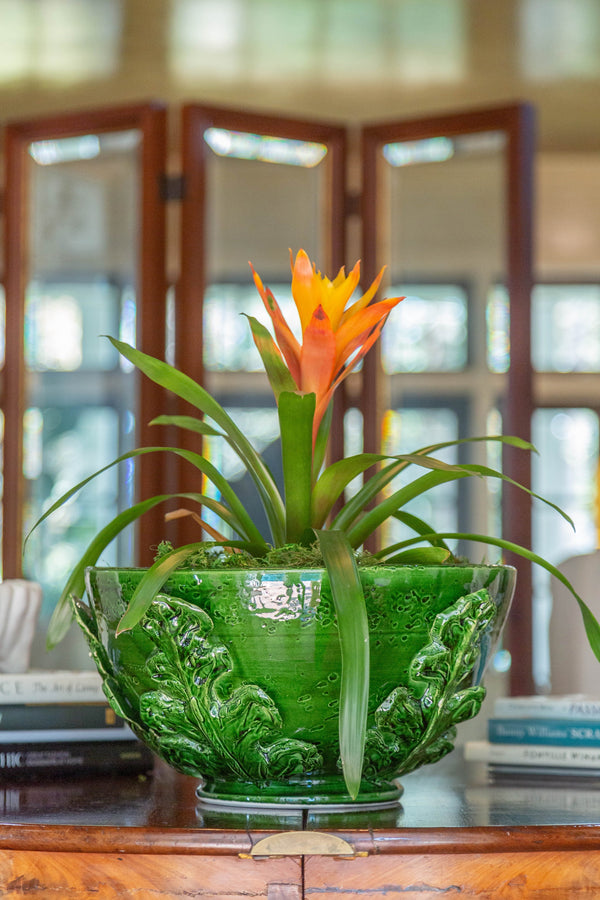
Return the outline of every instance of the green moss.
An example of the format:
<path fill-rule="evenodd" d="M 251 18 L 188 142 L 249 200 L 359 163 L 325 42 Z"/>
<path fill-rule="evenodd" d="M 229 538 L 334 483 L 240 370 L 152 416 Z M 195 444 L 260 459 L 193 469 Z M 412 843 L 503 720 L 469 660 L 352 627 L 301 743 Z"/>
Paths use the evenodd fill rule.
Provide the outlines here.
<path fill-rule="evenodd" d="M 198 545 L 198 550 L 191 554 L 181 568 L 192 569 L 214 568 L 225 569 L 240 568 L 253 569 L 257 567 L 273 569 L 288 568 L 324 568 L 324 562 L 317 541 L 309 546 L 290 544 L 275 548 L 270 548 L 264 556 L 259 558 L 244 551 L 233 550 L 211 545 Z M 362 552 L 357 555 L 357 563 L 362 566 L 371 565 L 381 565 L 380 561 L 367 552 Z M 174 549 L 170 541 L 162 541 L 156 550 L 155 560 L 162 558 Z"/>

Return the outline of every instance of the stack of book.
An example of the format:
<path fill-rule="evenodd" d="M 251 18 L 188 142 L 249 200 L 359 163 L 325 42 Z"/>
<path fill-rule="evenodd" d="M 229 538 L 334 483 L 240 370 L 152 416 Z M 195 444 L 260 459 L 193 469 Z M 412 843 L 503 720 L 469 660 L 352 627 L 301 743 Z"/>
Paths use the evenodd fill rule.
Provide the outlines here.
<path fill-rule="evenodd" d="M 494 714 L 488 721 L 488 740 L 467 741 L 464 748 L 465 760 L 486 762 L 491 778 L 513 778 L 596 779 L 600 778 L 600 699 L 580 695 L 558 696 L 506 697 L 495 700 Z"/>
<path fill-rule="evenodd" d="M 45 774 L 83 775 L 145 773 L 152 769 L 154 756 L 135 736 L 127 724 L 114 713 L 102 690 L 102 680 L 96 671 L 71 671 L 39 670 L 16 674 L 0 674 L 0 780 L 12 776 L 37 776 Z"/>

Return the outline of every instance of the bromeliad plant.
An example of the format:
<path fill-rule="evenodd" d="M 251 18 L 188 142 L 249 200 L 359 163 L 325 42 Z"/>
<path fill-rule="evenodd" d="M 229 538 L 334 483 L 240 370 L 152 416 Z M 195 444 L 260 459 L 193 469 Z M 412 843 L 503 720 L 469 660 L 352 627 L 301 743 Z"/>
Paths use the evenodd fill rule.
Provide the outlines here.
<path fill-rule="evenodd" d="M 333 393 L 378 339 L 389 313 L 403 298 L 375 300 L 382 272 L 363 295 L 353 300 L 360 278 L 359 262 L 347 276 L 342 268 L 333 282 L 318 272 L 302 249 L 292 261 L 292 294 L 300 318 L 301 341 L 297 340 L 272 293 L 252 268 L 255 283 L 271 321 L 273 334 L 253 316 L 247 319 L 277 402 L 280 428 L 284 489 L 283 497 L 264 461 L 224 409 L 194 380 L 166 363 L 113 338 L 108 338 L 120 353 L 148 377 L 197 409 L 200 416 L 158 416 L 153 423 L 170 425 L 229 443 L 256 485 L 271 531 L 266 540 L 224 476 L 200 453 L 177 447 L 143 447 L 122 455 L 100 471 L 142 454 L 168 451 L 188 461 L 216 490 L 219 500 L 202 491 L 149 497 L 124 510 L 100 531 L 73 570 L 62 593 L 49 628 L 49 646 L 62 638 L 71 620 L 70 597 L 83 595 L 85 568 L 95 565 L 107 545 L 120 531 L 157 504 L 176 498 L 210 509 L 236 537 L 229 540 L 194 514 L 211 538 L 167 551 L 148 569 L 119 625 L 122 632 L 138 623 L 171 573 L 208 548 L 221 548 L 225 553 L 250 555 L 261 567 L 276 549 L 291 545 L 312 546 L 316 543 L 329 574 L 338 625 L 342 660 L 340 703 L 340 751 L 349 795 L 357 796 L 361 775 L 366 726 L 369 676 L 369 640 L 365 604 L 357 567 L 357 553 L 363 544 L 391 516 L 410 528 L 414 536 L 374 553 L 375 562 L 427 564 L 454 561 L 446 540 L 459 539 L 477 541 L 513 552 L 544 567 L 573 590 L 559 570 L 529 550 L 502 539 L 476 534 L 440 533 L 406 509 L 408 502 L 441 484 L 475 476 L 496 478 L 513 483 L 507 476 L 491 468 L 477 464 L 450 465 L 433 455 L 458 441 L 436 444 L 402 455 L 363 453 L 326 464 Z M 600 660 L 600 626 L 582 599 L 573 591 L 581 610 L 590 644 Z M 495 441 L 531 451 L 532 446 L 515 436 L 472 437 L 466 441 Z M 415 478 L 374 503 L 395 477 L 410 468 Z M 43 514 L 37 525 L 84 486 L 96 473 L 69 490 Z M 364 485 L 344 503 L 344 491 L 357 476 L 365 475 Z"/>

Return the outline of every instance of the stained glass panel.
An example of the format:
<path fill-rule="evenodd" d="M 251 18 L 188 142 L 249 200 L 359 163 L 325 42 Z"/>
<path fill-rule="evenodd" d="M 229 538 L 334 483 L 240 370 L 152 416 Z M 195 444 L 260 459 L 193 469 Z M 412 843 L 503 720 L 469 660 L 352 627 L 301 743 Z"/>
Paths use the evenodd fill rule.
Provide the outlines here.
<path fill-rule="evenodd" d="M 534 287 L 532 298 L 532 362 L 535 370 L 541 372 L 600 372 L 600 284 L 539 284 Z M 510 360 L 509 327 L 510 313 L 508 297 L 504 287 L 497 285 L 490 292 L 487 309 L 487 353 L 489 369 L 494 372 L 507 372 Z"/>
<path fill-rule="evenodd" d="M 573 520 L 575 529 L 545 504 L 535 503 L 533 509 L 533 550 L 556 565 L 574 554 L 588 552 L 597 547 L 597 490 L 599 418 L 595 410 L 584 408 L 545 408 L 535 410 L 532 425 L 533 440 L 540 453 L 533 456 L 533 489 L 560 506 Z M 536 638 L 534 645 L 534 673 L 536 681 L 540 686 L 547 686 L 549 677 L 549 663 L 547 635 L 552 602 L 549 573 L 535 566 L 533 572 L 534 598 L 534 623 Z"/>
<path fill-rule="evenodd" d="M 402 372 L 427 372 L 460 371 L 466 367 L 468 360 L 468 301 L 466 289 L 459 285 L 395 284 L 386 291 L 388 296 L 407 296 L 390 314 L 381 338 L 382 365 L 387 374 Z"/>

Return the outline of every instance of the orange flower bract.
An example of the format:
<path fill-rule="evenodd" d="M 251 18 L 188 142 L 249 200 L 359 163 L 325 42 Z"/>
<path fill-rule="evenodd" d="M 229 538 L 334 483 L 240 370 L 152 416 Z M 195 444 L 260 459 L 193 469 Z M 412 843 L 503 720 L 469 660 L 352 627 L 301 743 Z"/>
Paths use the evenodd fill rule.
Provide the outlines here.
<path fill-rule="evenodd" d="M 360 280 L 360 262 L 356 264 L 348 276 L 342 267 L 333 282 L 317 271 L 304 250 L 299 250 L 295 259 L 290 255 L 292 274 L 292 295 L 299 315 L 302 334 L 301 343 L 296 339 L 272 293 L 264 284 L 252 266 L 254 280 L 272 322 L 277 344 L 298 390 L 303 393 L 315 392 L 316 408 L 314 422 L 315 435 L 335 389 L 365 355 L 378 338 L 390 311 L 403 297 L 387 298 L 377 302 L 372 302 L 380 283 L 384 269 L 380 272 L 368 289 L 359 299 L 348 306 Z"/>

